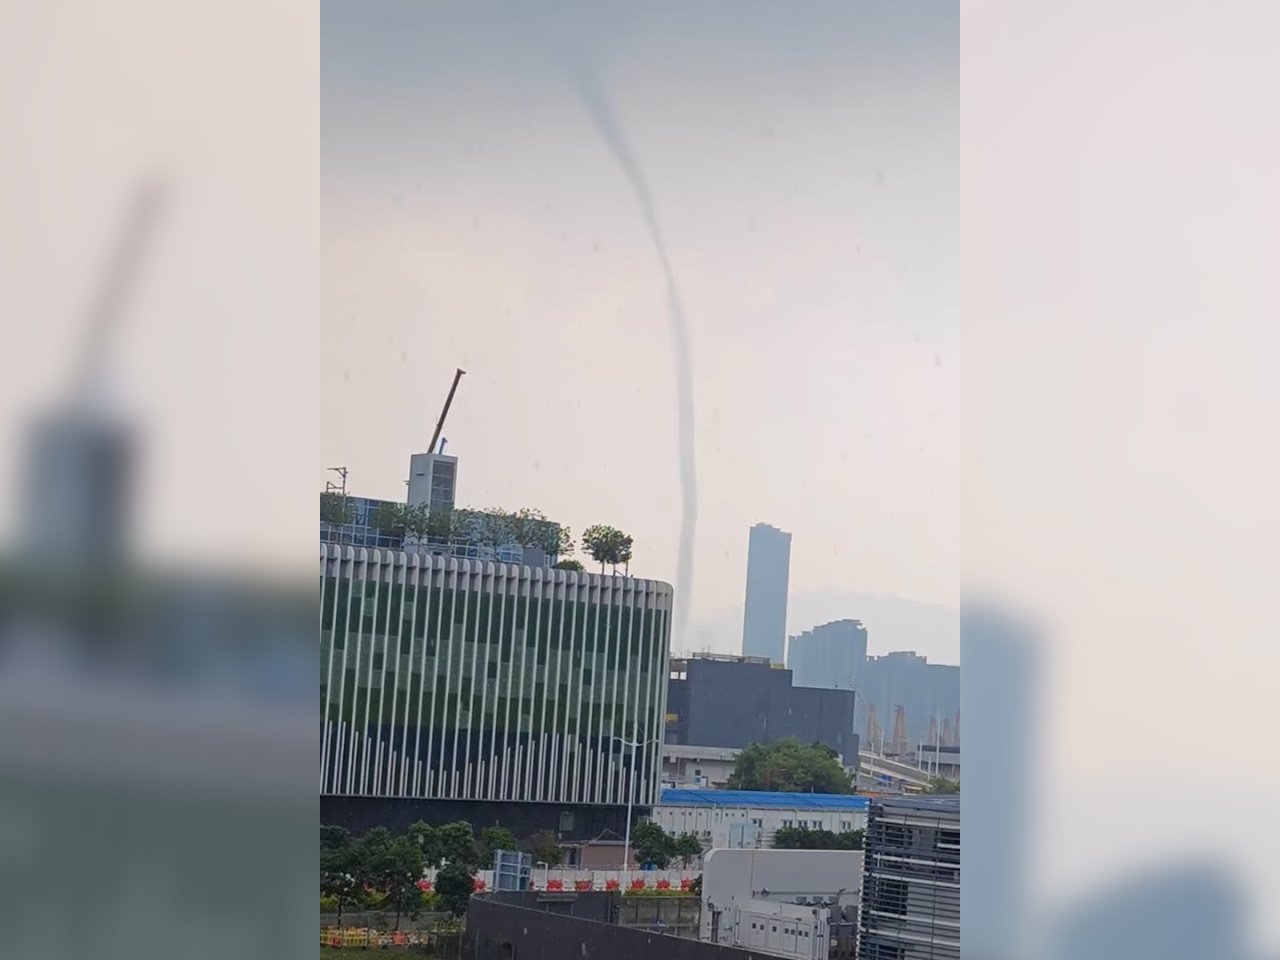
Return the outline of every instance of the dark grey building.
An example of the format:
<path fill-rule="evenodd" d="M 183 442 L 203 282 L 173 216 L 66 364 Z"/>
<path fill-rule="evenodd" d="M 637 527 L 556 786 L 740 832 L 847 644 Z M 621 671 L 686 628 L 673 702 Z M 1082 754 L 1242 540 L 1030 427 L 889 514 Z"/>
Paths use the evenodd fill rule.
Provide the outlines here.
<path fill-rule="evenodd" d="M 868 635 L 865 626 L 858 620 L 845 619 L 817 626 L 790 639 L 787 654 L 787 666 L 792 671 L 794 684 L 798 686 L 837 689 L 853 689 L 861 691 L 867 652 Z"/>
<path fill-rule="evenodd" d="M 750 530 L 742 652 L 746 657 L 764 657 L 776 664 L 784 663 L 784 648 L 786 640 L 786 621 L 791 535 L 766 524 L 758 524 Z"/>
<path fill-rule="evenodd" d="M 958 795 L 872 799 L 864 841 L 864 871 L 859 960 L 960 960 L 960 799 Z"/>
<path fill-rule="evenodd" d="M 806 743 L 820 742 L 839 752 L 848 764 L 856 762 L 859 744 L 854 725 L 854 692 L 793 686 L 791 671 L 761 658 L 703 655 L 672 660 L 667 699 L 666 743 L 716 747 L 744 748 L 755 742 L 765 743 L 792 737 Z"/>

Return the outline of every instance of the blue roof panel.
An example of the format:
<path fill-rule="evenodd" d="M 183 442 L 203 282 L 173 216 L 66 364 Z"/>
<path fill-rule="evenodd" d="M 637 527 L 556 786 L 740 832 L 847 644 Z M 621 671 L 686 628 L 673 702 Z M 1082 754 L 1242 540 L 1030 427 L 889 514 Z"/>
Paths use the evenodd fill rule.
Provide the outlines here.
<path fill-rule="evenodd" d="M 771 792 L 767 791 L 663 789 L 660 801 L 663 806 L 696 806 L 801 809 L 834 809 L 866 811 L 870 801 L 866 796 L 851 795 Z"/>

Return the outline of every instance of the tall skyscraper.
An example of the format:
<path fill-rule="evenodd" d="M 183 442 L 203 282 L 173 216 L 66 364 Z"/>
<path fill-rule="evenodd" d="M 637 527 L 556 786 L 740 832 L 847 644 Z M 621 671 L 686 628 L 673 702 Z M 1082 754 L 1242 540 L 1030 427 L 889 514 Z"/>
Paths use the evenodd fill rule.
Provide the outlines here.
<path fill-rule="evenodd" d="M 750 530 L 748 565 L 744 615 L 743 654 L 749 656 L 768 657 L 771 662 L 784 664 L 784 655 L 791 535 L 767 524 L 756 524 Z"/>
<path fill-rule="evenodd" d="M 861 693 L 868 641 L 867 630 L 860 621 L 846 619 L 817 626 L 790 639 L 787 655 L 787 666 L 793 672 L 795 686 L 856 690 Z"/>

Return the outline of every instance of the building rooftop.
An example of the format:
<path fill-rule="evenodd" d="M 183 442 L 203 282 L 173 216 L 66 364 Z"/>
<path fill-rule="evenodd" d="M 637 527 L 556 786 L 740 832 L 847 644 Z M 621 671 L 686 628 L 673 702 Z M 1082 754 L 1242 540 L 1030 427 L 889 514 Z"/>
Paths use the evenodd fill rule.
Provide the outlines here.
<path fill-rule="evenodd" d="M 888 809 L 896 809 L 959 815 L 960 809 L 960 794 L 944 794 L 942 795 L 889 797 L 876 798 L 876 805 Z"/>
<path fill-rule="evenodd" d="M 763 791 L 721 790 L 694 790 L 666 789 L 661 792 L 660 804 L 664 806 L 695 806 L 798 809 L 839 809 L 865 811 L 869 805 L 869 797 L 854 795 L 792 793 Z"/>
<path fill-rule="evenodd" d="M 729 761 L 735 759 L 741 752 L 741 748 L 674 744 L 663 744 L 663 757 L 675 759 L 699 759 Z"/>

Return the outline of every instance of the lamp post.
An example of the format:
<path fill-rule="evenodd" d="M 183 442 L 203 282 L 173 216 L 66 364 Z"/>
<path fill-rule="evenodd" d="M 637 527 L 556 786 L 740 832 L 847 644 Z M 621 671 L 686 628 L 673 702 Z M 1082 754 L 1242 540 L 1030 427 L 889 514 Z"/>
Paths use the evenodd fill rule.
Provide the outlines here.
<path fill-rule="evenodd" d="M 656 738 L 643 741 L 634 741 L 615 736 L 611 738 L 631 748 L 631 760 L 627 772 L 627 808 L 624 844 L 623 871 L 629 869 L 630 855 L 630 841 L 634 792 L 634 767 L 636 752 L 640 746 L 647 746 L 651 744 L 660 744 L 661 740 Z"/>

